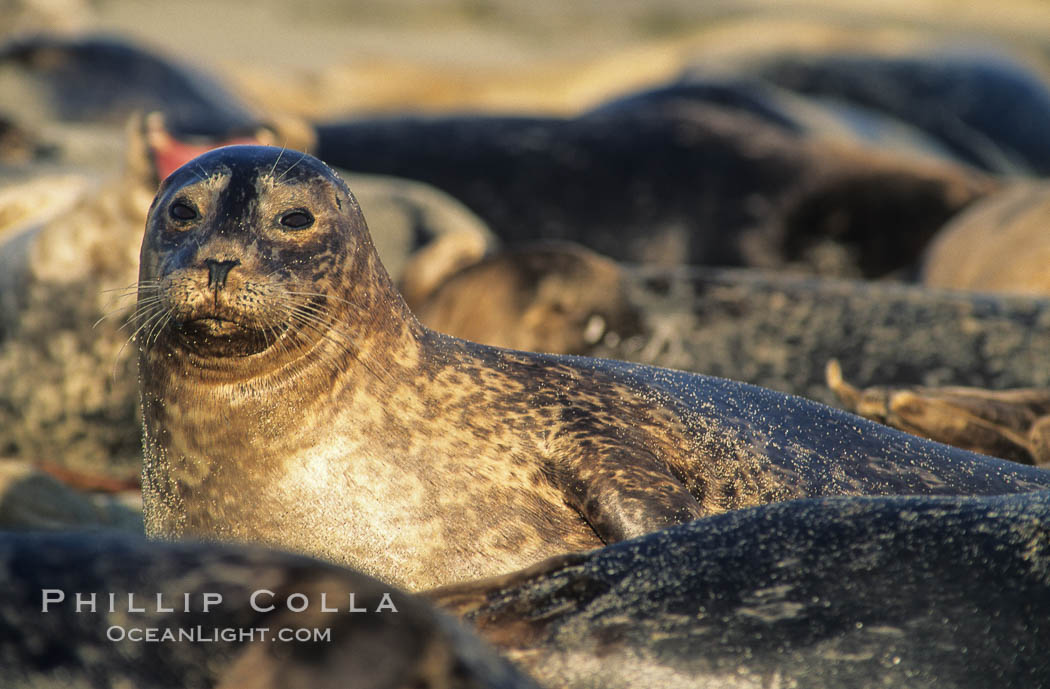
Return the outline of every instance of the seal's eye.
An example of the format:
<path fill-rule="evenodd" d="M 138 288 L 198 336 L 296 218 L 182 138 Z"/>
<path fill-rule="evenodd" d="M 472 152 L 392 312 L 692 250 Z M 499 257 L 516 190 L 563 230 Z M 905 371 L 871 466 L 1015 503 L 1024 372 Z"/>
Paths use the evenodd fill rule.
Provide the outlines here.
<path fill-rule="evenodd" d="M 198 217 L 198 212 L 193 206 L 186 202 L 182 201 L 177 201 L 169 207 L 169 213 L 173 219 L 185 221 L 194 219 Z"/>
<path fill-rule="evenodd" d="M 300 209 L 291 211 L 283 215 L 280 219 L 280 223 L 285 227 L 296 230 L 305 228 L 313 224 L 314 218 L 309 212 Z"/>

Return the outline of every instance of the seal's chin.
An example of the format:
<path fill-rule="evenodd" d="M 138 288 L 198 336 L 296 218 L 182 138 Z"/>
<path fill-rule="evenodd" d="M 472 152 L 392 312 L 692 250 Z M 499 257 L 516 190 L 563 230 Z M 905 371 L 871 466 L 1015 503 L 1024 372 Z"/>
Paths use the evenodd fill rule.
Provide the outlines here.
<path fill-rule="evenodd" d="M 204 317 L 177 323 L 175 328 L 185 346 L 201 355 L 220 357 L 250 356 L 264 351 L 274 344 L 283 328 L 277 328 L 266 331 L 237 322 L 216 317 Z"/>

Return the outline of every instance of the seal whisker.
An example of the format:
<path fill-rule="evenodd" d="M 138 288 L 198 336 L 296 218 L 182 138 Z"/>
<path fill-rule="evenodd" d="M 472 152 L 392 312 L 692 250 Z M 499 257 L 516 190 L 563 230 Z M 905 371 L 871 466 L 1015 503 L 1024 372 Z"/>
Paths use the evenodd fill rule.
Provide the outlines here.
<path fill-rule="evenodd" d="M 196 170 L 191 170 L 196 173 L 199 169 L 200 173 L 198 176 L 199 181 L 206 182 L 208 178 L 207 172 L 201 167 L 199 163 L 196 163 Z"/>
<path fill-rule="evenodd" d="M 259 329 L 262 335 L 267 348 L 276 347 L 283 353 L 288 353 L 291 351 L 283 340 L 282 334 L 278 329 L 278 323 L 263 323 L 261 328 Z M 290 314 L 289 309 L 284 308 L 284 321 L 287 327 Z M 272 343 L 268 336 L 272 336 Z"/>
<path fill-rule="evenodd" d="M 268 331 L 273 335 L 274 341 L 274 346 L 277 346 L 281 352 L 286 354 L 290 352 L 289 348 L 282 338 L 275 325 L 267 325 L 264 330 Z"/>
<path fill-rule="evenodd" d="M 344 341 L 337 340 L 318 326 L 303 319 L 301 314 L 296 314 L 292 317 L 300 327 L 300 334 L 305 331 L 313 332 L 341 349 L 346 353 L 359 361 L 355 348 L 351 345 Z M 331 375 L 337 376 L 345 370 L 338 361 L 330 358 L 323 358 L 320 362 Z M 362 361 L 363 367 L 371 374 L 383 381 L 388 379 Z"/>
<path fill-rule="evenodd" d="M 137 296 L 144 291 L 147 293 L 155 292 L 159 289 L 159 285 L 147 285 L 139 286 L 138 284 L 125 287 L 102 290 L 98 293 L 112 295 L 103 303 L 107 306 L 117 303 L 124 299 Z"/>
<path fill-rule="evenodd" d="M 140 299 L 136 306 L 136 310 L 131 313 L 127 319 L 117 330 L 122 330 L 132 323 L 135 322 L 140 315 L 151 309 L 146 309 L 164 301 L 163 297 L 159 296 L 155 296 L 144 299 Z M 104 319 L 121 309 L 116 309 L 105 315 L 95 323 L 96 326 Z"/>
<path fill-rule="evenodd" d="M 123 287 L 107 288 L 99 291 L 104 294 L 115 292 L 135 293 L 140 287 L 149 286 L 155 286 L 159 285 L 159 281 L 155 280 L 146 280 L 148 281 L 137 282 Z"/>
<path fill-rule="evenodd" d="M 300 344 L 306 344 L 311 341 L 305 336 L 307 332 L 318 333 L 317 327 L 302 320 L 298 314 L 290 314 L 290 323 L 295 326 L 290 332 L 295 341 Z M 318 363 L 322 365 L 325 370 L 334 376 L 338 376 L 343 369 L 339 364 L 339 362 L 326 357 L 319 360 Z M 345 344 L 336 342 L 336 344 L 345 350 L 347 348 Z"/>
<path fill-rule="evenodd" d="M 289 173 L 306 158 L 308 154 L 302 151 L 300 158 L 287 168 L 285 170 L 274 182 L 274 185 L 278 183 Z"/>
<path fill-rule="evenodd" d="M 322 294 L 284 290 L 282 294 L 276 294 L 272 296 L 292 306 L 293 312 L 305 318 L 310 318 L 315 324 L 324 328 L 331 328 L 346 340 L 354 349 L 353 353 L 356 359 L 358 355 L 358 349 L 351 335 L 342 331 L 335 319 L 331 317 L 330 311 L 321 304 L 310 301 L 303 301 L 287 298 L 287 296 L 326 296 Z M 345 300 L 339 300 L 352 305 L 360 309 L 360 306 Z"/>
<path fill-rule="evenodd" d="M 304 326 L 290 311 L 286 316 L 286 320 L 287 330 L 286 328 L 287 337 L 291 339 L 292 346 L 297 346 L 308 342 L 303 335 L 303 330 Z M 287 347 L 287 351 L 291 351 L 291 347 Z"/>
<path fill-rule="evenodd" d="M 324 318 L 328 317 L 330 314 L 323 306 L 309 301 L 303 302 L 296 302 L 289 299 L 286 303 L 292 304 L 293 308 L 301 309 L 307 312 L 318 316 Z"/>
<path fill-rule="evenodd" d="M 324 305 L 315 301 L 309 299 L 303 300 L 298 299 L 286 292 L 282 294 L 276 294 L 273 296 L 286 305 L 290 305 L 293 310 L 303 310 L 324 319 L 326 323 L 330 318 L 332 314 Z"/>
<path fill-rule="evenodd" d="M 277 156 L 271 169 L 268 174 L 271 178 L 275 173 L 276 168 L 280 161 L 284 153 L 287 149 L 287 145 L 281 147 L 280 151 Z"/>
<path fill-rule="evenodd" d="M 137 291 L 126 292 L 117 294 L 113 296 L 106 300 L 107 305 L 116 303 L 129 297 L 134 297 L 138 296 L 139 292 Z"/>
<path fill-rule="evenodd" d="M 340 344 L 348 353 L 378 379 L 384 382 L 390 382 L 386 369 L 378 370 L 365 358 L 351 336 L 339 329 L 332 320 L 313 315 L 301 310 L 296 310 L 293 315 L 299 317 L 303 325 L 310 328 L 325 338 L 336 344 Z M 332 334 L 339 336 L 339 340 L 333 339 Z"/>
<path fill-rule="evenodd" d="M 300 307 L 299 308 L 293 307 L 292 316 L 298 318 L 300 323 L 309 327 L 320 334 L 325 335 L 325 329 L 332 325 L 331 321 L 319 315 L 312 314 Z M 353 351 L 349 352 L 357 357 L 356 347 L 351 339 L 341 332 L 336 333 L 342 336 L 346 339 L 346 343 Z"/>
<path fill-rule="evenodd" d="M 301 291 L 285 290 L 286 294 L 301 296 L 306 296 L 323 297 L 330 300 L 345 304 L 355 309 L 360 313 L 368 314 L 369 310 L 362 305 L 349 300 L 332 295 L 328 295 L 319 293 L 305 292 Z"/>
<path fill-rule="evenodd" d="M 140 322 L 145 317 L 151 316 L 160 306 L 159 298 L 156 302 L 146 303 L 141 303 L 137 304 L 135 310 L 128 316 L 123 324 L 119 326 L 118 331 L 122 330 L 129 326 Z"/>
<path fill-rule="evenodd" d="M 311 300 L 300 300 L 295 298 L 287 293 L 272 295 L 278 300 L 286 306 L 290 305 L 293 310 L 306 314 L 312 314 L 326 324 L 330 323 L 335 324 L 335 319 L 331 318 L 331 313 L 324 305 Z"/>
<path fill-rule="evenodd" d="M 133 305 L 130 304 L 127 304 L 115 307 L 103 313 L 92 325 L 92 329 L 97 328 L 99 324 L 116 314 L 125 311 Z"/>
<path fill-rule="evenodd" d="M 157 316 L 165 311 L 163 305 L 157 304 L 141 309 L 135 311 L 122 328 L 131 323 L 135 323 L 141 320 L 139 326 L 129 337 L 125 345 L 133 341 L 140 332 Z"/>
<path fill-rule="evenodd" d="M 100 323 L 114 315 L 130 308 L 133 304 L 123 304 L 112 308 L 104 312 L 100 318 L 92 324 L 92 329 L 96 328 Z M 156 295 L 140 298 L 134 305 L 136 310 L 144 306 L 161 300 L 161 296 Z M 117 330 L 124 328 L 125 323 Z"/>
<path fill-rule="evenodd" d="M 155 306 L 150 309 L 137 309 L 128 322 L 121 326 L 121 329 L 138 317 L 144 317 L 143 323 L 128 338 L 121 346 L 114 358 L 112 370 L 112 378 L 116 381 L 117 366 L 124 351 L 127 347 L 135 338 L 141 330 L 148 326 L 155 319 L 166 315 L 170 312 L 161 306 Z"/>
<path fill-rule="evenodd" d="M 264 344 L 267 349 L 271 347 L 271 343 L 268 336 L 268 332 L 269 328 L 265 325 L 259 332 L 261 333 Z"/>
<path fill-rule="evenodd" d="M 169 322 L 171 313 L 172 313 L 171 309 L 166 309 L 162 318 L 158 319 L 154 326 L 150 330 L 144 340 L 145 346 L 152 346 L 159 337 L 165 325 Z"/>

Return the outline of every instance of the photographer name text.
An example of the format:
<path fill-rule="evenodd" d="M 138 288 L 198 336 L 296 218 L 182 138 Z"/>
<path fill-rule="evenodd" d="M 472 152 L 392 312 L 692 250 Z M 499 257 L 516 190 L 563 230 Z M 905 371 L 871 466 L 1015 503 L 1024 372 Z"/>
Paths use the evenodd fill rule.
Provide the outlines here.
<path fill-rule="evenodd" d="M 41 612 L 48 613 L 54 605 L 74 606 L 76 613 L 96 613 L 100 611 L 111 613 L 186 613 L 195 612 L 208 613 L 223 606 L 224 596 L 217 592 L 206 592 L 175 594 L 158 593 L 150 595 L 131 593 L 124 594 L 89 592 L 75 592 L 71 599 L 62 589 L 41 589 Z M 328 593 L 321 593 L 312 600 L 307 594 L 293 593 L 279 598 L 275 592 L 267 589 L 257 589 L 249 597 L 248 603 L 255 612 L 273 612 L 279 605 L 294 613 L 298 613 L 313 609 L 323 613 L 371 613 L 398 612 L 389 592 L 383 593 L 378 603 L 372 607 L 358 604 L 355 592 L 329 598 Z"/>

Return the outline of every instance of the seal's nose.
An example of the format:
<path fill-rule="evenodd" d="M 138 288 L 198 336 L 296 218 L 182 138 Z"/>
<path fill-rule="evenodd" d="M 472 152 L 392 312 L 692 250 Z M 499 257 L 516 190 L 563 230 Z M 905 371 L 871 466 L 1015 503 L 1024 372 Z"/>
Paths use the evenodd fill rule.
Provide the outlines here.
<path fill-rule="evenodd" d="M 225 288 L 226 279 L 229 272 L 232 268 L 240 264 L 240 260 L 226 260 L 222 261 L 213 259 L 205 259 L 204 263 L 207 265 L 209 272 L 209 288 L 217 290 Z"/>

